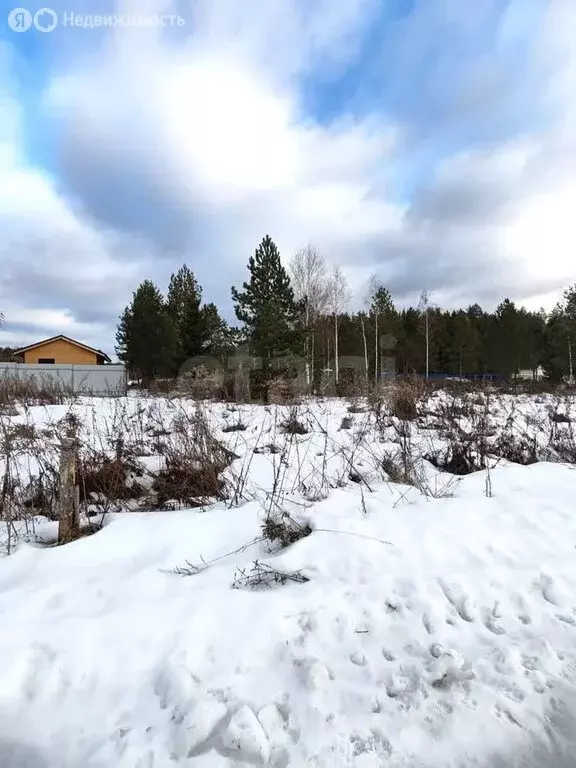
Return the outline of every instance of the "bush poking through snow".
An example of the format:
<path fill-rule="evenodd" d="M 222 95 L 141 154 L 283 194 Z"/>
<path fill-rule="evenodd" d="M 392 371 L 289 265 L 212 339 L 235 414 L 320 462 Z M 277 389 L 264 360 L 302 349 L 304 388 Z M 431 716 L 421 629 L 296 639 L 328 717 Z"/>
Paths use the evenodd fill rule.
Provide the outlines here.
<path fill-rule="evenodd" d="M 278 446 L 273 443 L 271 443 L 264 445 L 255 447 L 252 453 L 259 455 L 265 455 L 269 454 L 274 455 L 278 455 L 282 453 L 282 449 Z"/>
<path fill-rule="evenodd" d="M 537 442 L 536 435 L 531 437 L 527 435 L 516 435 L 511 430 L 499 436 L 491 450 L 498 457 L 514 463 L 526 466 L 534 464 L 538 462 Z"/>
<path fill-rule="evenodd" d="M 230 433 L 242 431 L 247 431 L 247 425 L 239 421 L 233 424 L 229 424 L 222 428 L 222 433 Z"/>
<path fill-rule="evenodd" d="M 295 407 L 290 409 L 289 415 L 280 425 L 282 430 L 285 434 L 298 435 L 304 435 L 308 434 L 309 430 L 299 418 L 298 409 Z"/>
<path fill-rule="evenodd" d="M 418 405 L 424 393 L 424 386 L 420 379 L 403 379 L 394 382 L 386 392 L 386 402 L 391 415 L 403 421 L 414 421 L 418 416 Z"/>
<path fill-rule="evenodd" d="M 284 572 L 277 570 L 266 564 L 255 561 L 250 570 L 238 568 L 235 573 L 234 580 L 232 584 L 232 588 L 237 589 L 260 590 L 265 590 L 284 585 L 289 582 L 300 583 L 306 583 L 310 579 L 299 571 L 291 572 Z"/>
<path fill-rule="evenodd" d="M 413 485 L 413 480 L 412 473 L 399 454 L 386 453 L 382 459 L 382 468 L 386 474 L 390 482 L 405 485 Z"/>
<path fill-rule="evenodd" d="M 213 437 L 205 412 L 199 406 L 191 416 L 185 413 L 180 414 L 173 422 L 173 431 L 163 449 L 165 460 L 165 468 L 155 477 L 153 489 L 156 493 L 158 503 L 162 505 L 174 500 L 196 507 L 224 498 L 225 485 L 220 476 L 230 464 L 235 456 Z"/>
<path fill-rule="evenodd" d="M 469 444 L 452 443 L 448 448 L 442 451 L 431 454 L 426 454 L 422 457 L 436 468 L 454 475 L 463 476 L 485 469 L 485 465 L 481 459 L 474 451 L 473 447 Z"/>
<path fill-rule="evenodd" d="M 140 498 L 143 493 L 142 487 L 135 482 L 131 482 L 131 476 L 137 473 L 138 469 L 123 458 L 111 458 L 105 455 L 94 454 L 89 456 L 80 457 L 77 462 L 77 477 L 80 493 L 80 502 L 88 501 L 103 497 L 112 502 L 130 499 Z"/>
<path fill-rule="evenodd" d="M 352 428 L 354 421 L 353 417 L 351 416 L 344 416 L 342 419 L 340 426 L 340 430 L 348 430 Z"/>
<path fill-rule="evenodd" d="M 281 548 L 285 548 L 305 537 L 309 536 L 312 532 L 311 527 L 307 524 L 302 524 L 295 520 L 287 512 L 278 512 L 267 516 L 262 528 L 263 537 L 271 544 Z"/>
<path fill-rule="evenodd" d="M 204 365 L 199 365 L 181 373 L 177 381 L 176 387 L 178 391 L 198 400 L 205 400 L 221 398 L 225 394 L 224 379 L 224 373 L 220 370 L 214 370 L 209 368 Z"/>
<path fill-rule="evenodd" d="M 160 472 L 154 482 L 153 488 L 156 494 L 158 505 L 163 506 L 174 500 L 195 507 L 203 506 L 207 503 L 224 498 L 224 483 L 219 477 L 228 464 L 214 463 L 200 464 L 197 460 L 188 458 L 184 456 L 173 456 L 167 459 L 165 469 Z"/>

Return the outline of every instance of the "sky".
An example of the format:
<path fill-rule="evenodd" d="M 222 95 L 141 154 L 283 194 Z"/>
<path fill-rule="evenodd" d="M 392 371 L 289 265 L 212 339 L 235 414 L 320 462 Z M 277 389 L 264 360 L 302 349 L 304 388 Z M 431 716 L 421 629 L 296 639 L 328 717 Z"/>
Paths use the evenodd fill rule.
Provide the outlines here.
<path fill-rule="evenodd" d="M 113 354 L 117 318 L 141 280 L 151 278 L 165 291 L 171 273 L 185 262 L 197 274 L 207 301 L 215 301 L 229 321 L 234 319 L 229 287 L 246 279 L 246 263 L 265 234 L 275 239 L 286 265 L 296 250 L 310 243 L 344 271 L 353 293 L 351 308 L 361 306 L 369 278 L 374 273 L 390 290 L 398 305 L 415 304 L 424 289 L 434 304 L 449 308 L 477 302 L 491 310 L 506 296 L 530 308 L 551 307 L 576 276 L 576 2 L 570 0 L 188 0 L 45 0 L 59 17 L 52 32 L 11 30 L 5 4 L 0 23 L 0 309 L 4 314 L 0 345 L 19 346 L 60 332 Z M 96 15 L 122 14 L 123 25 L 95 29 L 64 21 L 73 14 L 85 21 Z M 164 26 L 143 26 L 155 14 L 164 15 Z M 44 5 L 28 3 L 33 14 Z"/>

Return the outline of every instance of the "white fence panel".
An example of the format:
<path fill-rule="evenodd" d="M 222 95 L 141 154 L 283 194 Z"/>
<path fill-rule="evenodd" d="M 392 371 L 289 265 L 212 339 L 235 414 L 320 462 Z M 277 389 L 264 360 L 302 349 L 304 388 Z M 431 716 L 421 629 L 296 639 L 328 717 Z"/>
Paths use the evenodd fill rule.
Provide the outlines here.
<path fill-rule="evenodd" d="M 41 385 L 50 386 L 77 394 L 108 396 L 121 396 L 127 393 L 127 373 L 124 365 L 77 365 L 55 364 L 30 364 L 5 362 L 0 364 L 0 378 L 8 378 L 34 381 Z"/>

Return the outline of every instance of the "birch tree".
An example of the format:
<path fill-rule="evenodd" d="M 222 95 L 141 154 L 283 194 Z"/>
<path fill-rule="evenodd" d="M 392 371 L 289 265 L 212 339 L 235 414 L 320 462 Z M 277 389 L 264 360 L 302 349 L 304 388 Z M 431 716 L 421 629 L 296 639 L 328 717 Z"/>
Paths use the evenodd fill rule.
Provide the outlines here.
<path fill-rule="evenodd" d="M 335 380 L 337 384 L 339 380 L 339 319 L 347 307 L 350 297 L 350 291 L 345 277 L 340 267 L 334 266 L 329 284 L 330 288 L 330 309 L 334 322 L 334 348 L 335 370 Z"/>
<path fill-rule="evenodd" d="M 366 380 L 368 381 L 369 377 L 368 347 L 367 342 L 365 323 L 365 313 L 360 311 L 359 315 L 360 319 L 363 342 L 364 355 L 365 371 Z"/>
<path fill-rule="evenodd" d="M 303 306 L 305 331 L 304 344 L 304 350 L 306 361 L 306 379 L 308 387 L 314 380 L 315 342 L 316 325 L 319 317 L 327 311 L 330 303 L 330 290 L 328 270 L 324 256 L 313 246 L 308 245 L 295 253 L 290 264 L 290 273 L 295 299 Z"/>

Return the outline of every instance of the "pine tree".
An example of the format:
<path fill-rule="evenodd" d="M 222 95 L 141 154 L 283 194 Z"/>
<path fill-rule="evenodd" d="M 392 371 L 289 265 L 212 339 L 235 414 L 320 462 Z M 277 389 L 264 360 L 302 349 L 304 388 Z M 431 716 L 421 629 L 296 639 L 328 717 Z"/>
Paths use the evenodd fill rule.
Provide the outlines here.
<path fill-rule="evenodd" d="M 544 359 L 544 367 L 547 377 L 552 380 L 559 381 L 565 377 L 573 377 L 576 366 L 576 286 L 572 286 L 564 291 L 563 300 L 557 304 L 548 317 L 545 330 Z"/>
<path fill-rule="evenodd" d="M 520 336 L 519 314 L 514 302 L 507 298 L 497 306 L 494 318 L 494 346 L 498 371 L 507 375 L 516 374 L 519 369 Z"/>
<path fill-rule="evenodd" d="M 570 383 L 573 383 L 575 364 L 574 357 L 576 354 L 576 285 L 573 285 L 564 291 L 563 298 L 565 303 L 564 307 L 564 311 L 568 350 L 568 375 Z"/>
<path fill-rule="evenodd" d="M 167 304 L 167 310 L 174 328 L 176 337 L 176 345 L 175 366 L 177 371 L 187 359 L 202 354 L 204 346 L 205 336 L 201 307 L 202 289 L 191 270 L 184 264 L 176 273 L 171 275 L 168 291 Z"/>
<path fill-rule="evenodd" d="M 201 317 L 203 333 L 203 353 L 210 355 L 222 362 L 233 353 L 236 343 L 236 333 L 220 315 L 218 309 L 214 303 L 210 303 L 201 308 Z"/>
<path fill-rule="evenodd" d="M 116 352 L 120 360 L 147 385 L 156 377 L 170 375 L 173 370 L 175 346 L 175 333 L 162 294 L 152 281 L 146 279 L 134 293 L 132 302 L 122 313 L 116 335 L 117 344 Z"/>
<path fill-rule="evenodd" d="M 273 359 L 293 349 L 296 341 L 297 310 L 289 277 L 281 263 L 279 251 L 271 238 L 266 235 L 247 264 L 250 274 L 250 282 L 244 282 L 242 292 L 232 286 L 232 297 L 235 304 L 236 317 L 245 325 L 247 337 L 253 354 L 261 358 L 264 369 L 268 369 Z"/>
<path fill-rule="evenodd" d="M 381 355 L 384 339 L 386 342 L 384 346 L 388 351 L 395 345 L 396 313 L 390 292 L 373 276 L 371 280 L 368 299 L 370 312 L 373 323 L 374 357 L 374 374 L 375 380 L 379 379 L 381 372 Z"/>

